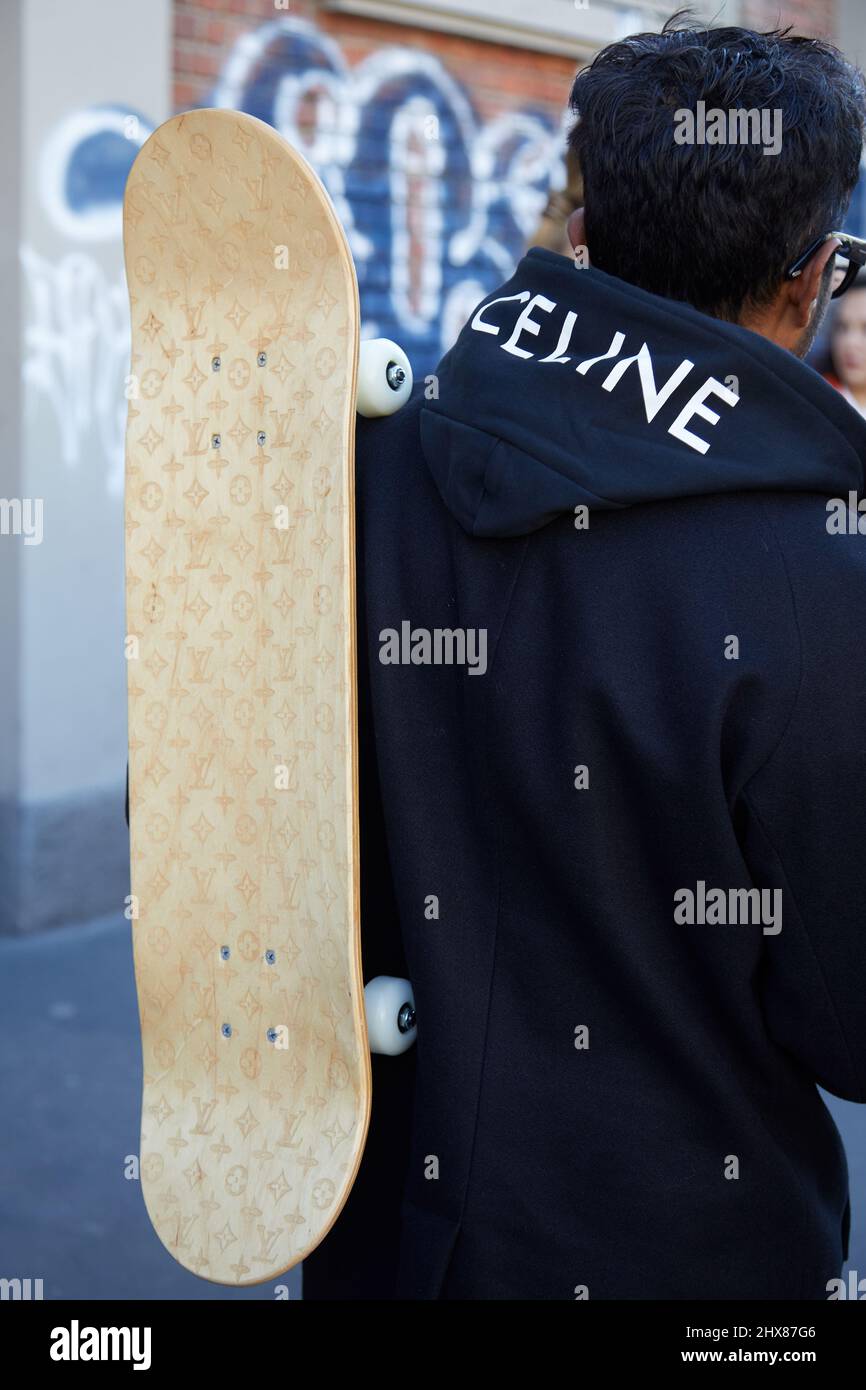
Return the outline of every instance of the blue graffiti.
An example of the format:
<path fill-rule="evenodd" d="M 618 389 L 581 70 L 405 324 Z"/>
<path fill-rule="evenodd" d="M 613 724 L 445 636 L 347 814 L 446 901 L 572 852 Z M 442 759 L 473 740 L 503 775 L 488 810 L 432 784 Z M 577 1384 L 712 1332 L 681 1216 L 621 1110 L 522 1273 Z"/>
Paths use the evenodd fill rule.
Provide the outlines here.
<path fill-rule="evenodd" d="M 513 109 L 484 123 L 467 93 L 437 58 L 419 49 L 398 46 L 381 49 L 351 68 L 338 44 L 309 22 L 286 15 L 248 32 L 230 49 L 209 104 L 245 111 L 271 124 L 307 158 L 325 183 L 348 235 L 358 273 L 364 335 L 394 337 L 406 348 L 419 375 L 432 370 L 473 307 L 510 273 L 538 221 L 551 185 L 562 173 L 562 133 L 542 111 Z M 47 144 L 43 161 L 42 198 L 57 227 L 75 240 L 107 239 L 119 233 L 123 188 L 136 151 L 153 127 L 143 116 L 119 105 L 77 112 L 59 125 Z"/>
<path fill-rule="evenodd" d="M 120 235 L 122 197 L 127 177 L 138 150 L 153 129 L 152 123 L 141 113 L 129 107 L 106 104 L 83 109 L 70 114 L 55 126 L 41 151 L 38 176 L 43 206 L 58 230 L 76 241 L 112 240 Z"/>
<path fill-rule="evenodd" d="M 306 21 L 284 16 L 246 35 L 230 54 L 211 98 L 213 105 L 242 110 L 271 124 L 307 157 L 327 187 L 345 227 L 357 266 L 364 332 L 396 338 L 409 353 L 417 374 L 432 371 L 473 306 L 509 275 L 538 222 L 552 182 L 562 176 L 563 126 L 555 127 L 545 113 L 533 110 L 511 111 L 484 123 L 466 91 L 434 56 L 414 48 L 386 47 L 350 69 L 338 44 Z"/>
<path fill-rule="evenodd" d="M 105 206 L 118 203 L 118 190 L 122 191 L 139 147 L 137 142 L 113 129 L 104 129 L 82 139 L 71 152 L 66 170 L 65 193 L 68 208 L 74 213 L 85 214 L 101 204 Z M 139 119 L 140 127 L 150 132 L 150 127 L 138 113 L 122 111 L 124 118 Z"/>

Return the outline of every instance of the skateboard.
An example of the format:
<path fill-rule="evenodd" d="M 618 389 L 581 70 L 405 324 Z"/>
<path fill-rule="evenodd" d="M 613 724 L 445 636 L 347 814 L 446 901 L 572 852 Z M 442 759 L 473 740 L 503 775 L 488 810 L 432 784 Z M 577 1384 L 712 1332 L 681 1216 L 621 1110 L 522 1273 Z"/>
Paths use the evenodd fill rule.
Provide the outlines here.
<path fill-rule="evenodd" d="M 184 1267 L 214 1282 L 243 1286 L 276 1277 L 301 1260 L 327 1234 L 345 1201 L 361 1161 L 371 1106 L 370 1050 L 401 1052 L 414 1039 L 414 1006 L 407 983 L 388 977 L 369 983 L 365 1003 L 360 949 L 354 554 L 354 441 L 356 408 L 369 415 L 392 413 L 411 392 L 411 366 L 397 345 L 381 339 L 360 344 L 357 282 L 349 245 L 325 190 L 307 163 L 269 126 L 240 112 L 207 109 L 174 117 L 147 139 L 130 173 L 124 203 L 124 246 L 132 331 L 125 492 L 131 911 L 143 1058 L 140 1178 L 147 1211 L 163 1244 Z"/>

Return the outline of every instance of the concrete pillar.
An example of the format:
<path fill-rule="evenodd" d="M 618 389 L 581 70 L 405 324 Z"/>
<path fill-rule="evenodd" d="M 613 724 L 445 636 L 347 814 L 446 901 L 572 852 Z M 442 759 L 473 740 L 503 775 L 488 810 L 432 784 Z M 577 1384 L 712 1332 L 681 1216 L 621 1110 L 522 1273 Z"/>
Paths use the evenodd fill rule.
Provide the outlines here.
<path fill-rule="evenodd" d="M 6 206 L 0 241 L 3 304 L 16 306 L 15 331 L 3 345 L 0 404 L 4 465 L 2 493 L 23 503 L 23 518 L 42 519 L 30 535 L 0 536 L 1 593 L 4 657 L 0 688 L 5 715 L 0 728 L 0 815 L 4 889 L 0 897 L 0 930 L 10 932 L 78 921 L 123 907 L 128 851 L 123 806 L 126 754 L 122 494 L 124 383 L 128 368 L 128 313 L 122 271 L 120 207 L 125 177 L 135 152 L 152 127 L 170 113 L 171 0 L 149 0 L 146 5 L 105 0 L 5 0 L 0 9 L 0 99 L 10 137 L 0 144 Z"/>

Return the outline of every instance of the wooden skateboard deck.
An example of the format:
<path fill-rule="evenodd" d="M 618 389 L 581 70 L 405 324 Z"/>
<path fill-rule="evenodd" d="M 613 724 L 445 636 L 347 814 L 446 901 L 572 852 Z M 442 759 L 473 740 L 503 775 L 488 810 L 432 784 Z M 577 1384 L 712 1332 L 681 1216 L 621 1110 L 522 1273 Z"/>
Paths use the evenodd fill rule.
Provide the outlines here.
<path fill-rule="evenodd" d="M 357 1173 L 367 1132 L 371 1089 L 359 940 L 353 467 L 359 316 L 355 271 L 344 234 L 316 174 L 269 126 L 236 111 L 204 110 L 175 117 L 148 138 L 129 175 L 124 208 L 124 246 L 133 327 L 126 453 L 126 538 L 131 847 L 134 951 L 144 1063 L 140 1172 L 146 1208 L 163 1243 L 182 1266 L 216 1282 L 245 1286 L 277 1276 L 304 1257 L 333 1225 Z"/>

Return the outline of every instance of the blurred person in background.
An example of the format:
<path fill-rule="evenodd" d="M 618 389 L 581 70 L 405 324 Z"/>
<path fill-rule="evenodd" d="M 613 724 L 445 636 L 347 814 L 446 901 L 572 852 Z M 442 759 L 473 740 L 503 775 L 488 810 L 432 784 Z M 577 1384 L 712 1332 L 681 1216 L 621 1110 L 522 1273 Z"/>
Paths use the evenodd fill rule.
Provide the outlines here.
<path fill-rule="evenodd" d="M 861 415 L 866 416 L 866 277 L 861 271 L 851 288 L 832 310 L 829 339 L 829 364 L 824 376 Z"/>
<path fill-rule="evenodd" d="M 569 148 L 566 159 L 566 186 L 562 189 L 551 192 L 538 226 L 528 246 L 540 246 L 566 256 L 571 256 L 572 249 L 568 233 L 568 220 L 571 214 L 583 204 L 583 184 L 576 153 L 573 148 Z"/>

